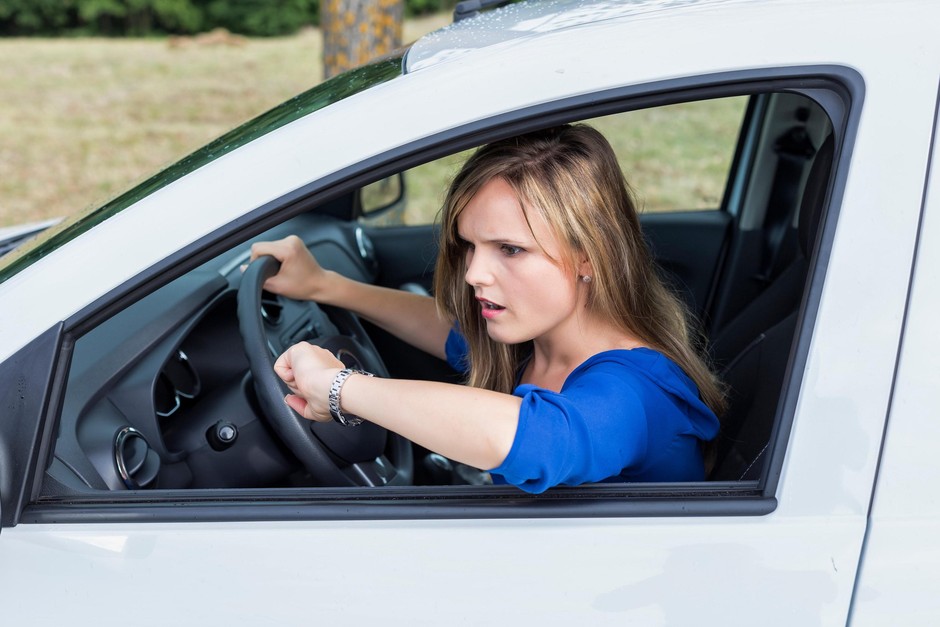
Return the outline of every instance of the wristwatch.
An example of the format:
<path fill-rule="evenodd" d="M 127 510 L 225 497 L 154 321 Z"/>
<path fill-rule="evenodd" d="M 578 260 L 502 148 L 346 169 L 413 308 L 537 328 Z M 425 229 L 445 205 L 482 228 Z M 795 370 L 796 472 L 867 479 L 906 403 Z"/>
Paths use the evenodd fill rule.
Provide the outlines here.
<path fill-rule="evenodd" d="M 333 420 L 345 426 L 356 426 L 362 423 L 363 419 L 357 416 L 350 414 L 344 414 L 341 409 L 341 390 L 348 377 L 354 374 L 361 374 L 372 378 L 374 374 L 358 369 L 346 368 L 337 373 L 334 378 L 330 388 L 328 401 L 329 405 L 329 410 Z"/>

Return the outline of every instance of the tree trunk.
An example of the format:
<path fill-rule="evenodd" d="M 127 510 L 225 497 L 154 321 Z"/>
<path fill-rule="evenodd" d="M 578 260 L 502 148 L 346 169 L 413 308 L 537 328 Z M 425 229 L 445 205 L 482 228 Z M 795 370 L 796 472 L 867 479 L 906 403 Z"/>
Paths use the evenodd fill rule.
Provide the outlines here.
<path fill-rule="evenodd" d="M 329 78 L 347 70 L 361 65 L 374 58 L 391 52 L 401 45 L 404 0 L 320 0 L 320 19 L 324 42 L 323 47 L 324 79 Z"/>

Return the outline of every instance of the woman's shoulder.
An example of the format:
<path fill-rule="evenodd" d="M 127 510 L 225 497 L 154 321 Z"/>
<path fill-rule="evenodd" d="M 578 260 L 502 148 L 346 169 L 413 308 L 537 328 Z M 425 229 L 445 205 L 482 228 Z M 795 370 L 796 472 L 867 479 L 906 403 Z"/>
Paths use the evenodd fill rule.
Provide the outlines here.
<path fill-rule="evenodd" d="M 589 357 L 572 371 L 572 376 L 587 372 L 608 369 L 617 369 L 624 368 L 630 371 L 640 370 L 645 372 L 652 368 L 668 368 L 673 362 L 660 352 L 648 347 L 638 347 L 634 348 L 617 348 L 601 351 Z"/>
<path fill-rule="evenodd" d="M 702 401 L 697 387 L 678 365 L 664 354 L 649 348 L 608 350 L 595 354 L 574 370 L 565 385 L 571 390 L 580 389 L 575 395 L 586 394 L 628 398 L 641 403 L 661 418 L 667 415 L 682 416 L 681 427 L 695 433 L 704 440 L 710 440 L 717 434 L 718 421 L 714 414 Z M 662 426 L 670 421 L 660 420 L 656 422 Z M 681 412 L 673 413 L 675 408 L 681 408 Z"/>

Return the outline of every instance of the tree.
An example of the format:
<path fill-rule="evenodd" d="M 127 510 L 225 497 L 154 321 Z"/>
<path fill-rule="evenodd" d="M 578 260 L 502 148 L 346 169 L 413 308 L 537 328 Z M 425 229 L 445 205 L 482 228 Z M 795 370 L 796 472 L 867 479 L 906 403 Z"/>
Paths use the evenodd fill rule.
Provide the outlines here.
<path fill-rule="evenodd" d="M 324 78 L 329 78 L 349 69 L 356 67 L 374 58 L 391 52 L 401 45 L 404 0 L 320 0 L 320 19 L 324 40 L 323 50 Z"/>

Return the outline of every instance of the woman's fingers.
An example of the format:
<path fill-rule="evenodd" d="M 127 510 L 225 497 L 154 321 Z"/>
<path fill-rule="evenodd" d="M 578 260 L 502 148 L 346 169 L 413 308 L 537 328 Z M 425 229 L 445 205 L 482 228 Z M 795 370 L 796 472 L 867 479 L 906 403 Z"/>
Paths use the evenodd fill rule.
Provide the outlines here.
<path fill-rule="evenodd" d="M 303 397 L 292 394 L 285 397 L 285 403 L 294 411 L 301 416 L 307 419 L 322 422 L 332 419 L 328 415 L 324 417 L 316 415 L 316 413 L 312 411 L 312 407 Z"/>
<path fill-rule="evenodd" d="M 277 273 L 265 282 L 264 289 L 297 300 L 311 300 L 323 284 L 325 273 L 301 239 L 294 234 L 281 240 L 257 242 L 251 246 L 251 261 L 263 255 L 270 255 L 282 263 Z"/>
<path fill-rule="evenodd" d="M 261 256 L 270 255 L 283 262 L 291 250 L 293 242 L 289 241 L 291 237 L 300 241 L 296 236 L 291 236 L 280 240 L 257 242 L 251 245 L 250 254 L 250 259 L 253 261 Z"/>
<path fill-rule="evenodd" d="M 330 351 L 306 342 L 301 342 L 290 347 L 275 361 L 274 368 L 275 372 L 288 386 L 292 393 L 285 397 L 286 404 L 303 417 L 314 421 L 327 421 L 331 419 L 328 407 L 329 388 L 337 370 L 345 367 Z"/>
<path fill-rule="evenodd" d="M 294 382 L 294 378 L 293 369 L 291 364 L 290 349 L 278 357 L 274 365 L 274 371 L 283 382 L 289 386 L 292 386 Z"/>

